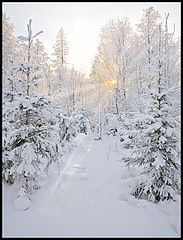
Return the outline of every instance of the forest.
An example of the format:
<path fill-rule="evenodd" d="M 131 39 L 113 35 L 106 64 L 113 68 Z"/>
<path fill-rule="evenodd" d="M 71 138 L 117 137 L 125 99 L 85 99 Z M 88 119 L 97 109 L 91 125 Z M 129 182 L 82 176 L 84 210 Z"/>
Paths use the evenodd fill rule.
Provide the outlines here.
<path fill-rule="evenodd" d="M 62 167 L 62 160 L 74 147 L 74 141 L 80 133 L 93 136 L 96 143 L 101 143 L 106 135 L 117 142 L 120 153 L 120 160 L 127 167 L 139 169 L 140 179 L 129 194 L 138 199 L 143 199 L 155 203 L 171 200 L 176 201 L 176 196 L 181 193 L 180 164 L 180 112 L 181 108 L 180 97 L 180 73 L 181 69 L 180 46 L 180 39 L 174 41 L 174 32 L 169 32 L 168 26 L 169 14 L 165 14 L 163 23 L 160 19 L 160 14 L 152 7 L 143 10 L 143 14 L 140 22 L 136 24 L 137 32 L 132 30 L 129 20 L 124 17 L 110 20 L 102 28 L 100 34 L 100 41 L 96 54 L 93 58 L 92 65 L 89 77 L 72 67 L 68 67 L 69 42 L 66 37 L 67 29 L 60 28 L 56 37 L 52 57 L 48 56 L 42 43 L 39 39 L 39 35 L 44 34 L 44 29 L 36 33 L 32 27 L 32 18 L 25 25 L 26 33 L 22 36 L 14 36 L 14 26 L 4 12 L 2 18 L 2 176 L 5 186 L 16 186 L 16 199 L 23 197 L 29 199 L 41 189 L 40 179 L 49 177 L 50 169 L 53 165 L 58 166 L 58 172 Z M 126 149 L 129 154 L 122 154 Z"/>

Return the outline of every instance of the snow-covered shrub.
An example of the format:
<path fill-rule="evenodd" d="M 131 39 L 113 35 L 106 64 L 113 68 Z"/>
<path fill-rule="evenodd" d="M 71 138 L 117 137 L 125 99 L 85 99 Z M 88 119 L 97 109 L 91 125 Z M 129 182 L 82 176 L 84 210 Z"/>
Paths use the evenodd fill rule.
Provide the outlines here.
<path fill-rule="evenodd" d="M 88 118 L 83 114 L 79 114 L 74 116 L 69 117 L 64 115 L 61 113 L 60 112 L 57 116 L 57 120 L 59 125 L 59 142 L 62 149 L 62 154 L 63 154 L 69 151 L 72 147 L 73 140 L 78 134 L 79 133 L 86 133 L 84 134 L 90 133 L 90 127 Z"/>
<path fill-rule="evenodd" d="M 119 116 L 115 114 L 107 114 L 105 115 L 104 124 L 104 131 L 106 134 L 116 136 L 118 133 L 121 127 L 121 122 L 122 122 Z"/>
<path fill-rule="evenodd" d="M 82 111 L 82 113 L 75 116 L 75 120 L 78 127 L 78 132 L 81 133 L 90 134 L 91 130 L 90 122 L 86 112 Z"/>
<path fill-rule="evenodd" d="M 69 117 L 65 116 L 64 115 L 60 113 L 59 119 L 60 118 L 59 124 L 60 136 L 60 142 L 62 145 L 66 142 L 71 142 L 72 138 L 76 136 L 77 134 L 77 125 L 76 127 L 74 119 L 73 117 Z"/>
<path fill-rule="evenodd" d="M 130 114 L 130 112 L 127 116 L 127 114 L 122 114 L 118 115 L 114 114 L 106 114 L 105 123 L 105 133 L 109 135 L 111 135 L 117 138 L 118 140 L 116 141 L 120 142 L 122 147 L 127 148 L 131 148 L 134 146 L 132 145 L 131 144 L 131 139 L 135 137 L 136 130 L 141 126 L 136 126 L 135 122 L 135 118 L 138 116 L 137 113 Z"/>

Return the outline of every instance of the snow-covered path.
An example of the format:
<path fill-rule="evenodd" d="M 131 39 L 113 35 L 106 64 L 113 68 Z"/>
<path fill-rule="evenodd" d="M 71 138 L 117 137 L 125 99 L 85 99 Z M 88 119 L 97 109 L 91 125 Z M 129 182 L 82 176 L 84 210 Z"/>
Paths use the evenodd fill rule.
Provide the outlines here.
<path fill-rule="evenodd" d="M 144 200 L 138 200 L 129 194 L 132 184 L 133 174 L 119 162 L 120 156 L 119 152 L 115 151 L 114 143 L 110 142 L 110 137 L 106 136 L 102 141 L 98 141 L 94 140 L 94 136 L 84 136 L 80 144 L 70 159 L 70 164 L 65 167 L 60 176 L 60 183 L 59 188 L 57 179 L 50 184 L 48 189 L 37 194 L 32 208 L 24 212 L 19 212 L 14 210 L 7 204 L 4 210 L 4 236 L 100 236 L 125 236 L 130 236 L 134 237 L 145 236 L 149 237 L 156 236 L 180 236 L 179 216 L 177 204 L 169 203 L 163 205 L 150 203 Z"/>

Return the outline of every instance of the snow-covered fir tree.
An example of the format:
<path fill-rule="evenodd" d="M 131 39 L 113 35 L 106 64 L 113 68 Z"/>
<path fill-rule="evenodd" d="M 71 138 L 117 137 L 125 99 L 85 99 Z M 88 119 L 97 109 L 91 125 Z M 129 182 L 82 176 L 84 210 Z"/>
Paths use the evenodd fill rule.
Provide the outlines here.
<path fill-rule="evenodd" d="M 21 97 L 23 96 L 18 96 L 12 101 L 8 101 L 7 98 L 3 105 L 3 113 L 4 146 L 3 150 L 6 157 L 4 160 L 4 174 L 6 181 L 9 178 L 13 179 L 13 182 L 18 182 L 23 184 L 20 185 L 25 186 L 27 192 L 30 192 L 32 185 L 35 185 L 38 180 L 41 170 L 41 165 L 45 165 L 48 160 L 55 157 L 56 147 L 56 140 L 59 136 L 58 135 L 58 131 L 56 119 L 50 99 L 45 97 L 44 95 L 34 97 L 30 98 L 29 96 Z M 11 168 L 7 168 L 6 165 L 8 162 L 11 164 Z"/>
<path fill-rule="evenodd" d="M 26 57 L 23 63 L 18 62 L 18 66 L 13 66 L 20 74 L 20 80 L 17 76 L 17 82 L 27 84 L 22 84 L 21 88 L 17 87 L 16 91 L 12 92 L 11 95 L 5 92 L 3 96 L 3 177 L 8 182 L 20 184 L 20 191 L 24 194 L 28 194 L 32 192 L 33 188 L 38 188 L 39 184 L 38 182 L 41 171 L 41 167 L 52 159 L 56 159 L 57 152 L 60 152 L 60 145 L 56 146 L 59 140 L 59 134 L 58 123 L 54 112 L 55 108 L 51 106 L 53 101 L 44 95 L 40 95 L 34 91 L 32 81 L 37 80 L 37 71 L 40 70 L 40 65 L 30 63 L 32 54 L 32 38 L 31 21 L 29 21 L 28 28 L 28 37 L 18 37 L 24 41 L 28 41 L 28 45 L 23 45 L 27 51 Z M 38 35 L 37 33 L 34 37 Z"/>
<path fill-rule="evenodd" d="M 67 64 L 68 48 L 68 44 L 66 40 L 66 35 L 64 30 L 61 26 L 61 28 L 58 33 L 56 37 L 56 42 L 53 47 L 54 49 L 53 55 L 55 58 L 56 59 L 52 60 L 53 62 L 53 67 L 56 68 L 62 68 Z"/>
<path fill-rule="evenodd" d="M 134 190 L 133 194 L 138 198 L 146 198 L 154 202 L 167 199 L 175 199 L 175 195 L 180 192 L 180 145 L 179 132 L 180 124 L 177 119 L 173 110 L 175 102 L 172 102 L 171 94 L 175 91 L 175 87 L 167 88 L 167 83 L 168 79 L 164 71 L 164 66 L 170 56 L 164 51 L 164 34 L 161 25 L 159 25 L 156 32 L 157 36 L 156 56 L 153 60 L 155 72 L 154 73 L 155 82 L 154 87 L 149 90 L 149 101 L 147 105 L 146 114 L 143 119 L 135 121 L 138 128 L 137 134 L 132 138 L 133 152 L 132 156 L 125 159 L 128 165 L 142 165 L 144 169 L 142 173 L 143 179 L 139 186 Z"/>

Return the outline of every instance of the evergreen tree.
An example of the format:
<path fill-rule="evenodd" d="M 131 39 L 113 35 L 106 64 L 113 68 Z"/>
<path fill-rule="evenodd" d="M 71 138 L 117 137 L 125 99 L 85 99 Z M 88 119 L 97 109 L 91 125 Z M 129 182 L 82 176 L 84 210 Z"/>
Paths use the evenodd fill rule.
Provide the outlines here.
<path fill-rule="evenodd" d="M 65 65 L 66 64 L 67 64 L 68 47 L 67 40 L 66 42 L 66 37 L 64 29 L 63 30 L 62 26 L 58 33 L 56 38 L 56 42 L 54 46 L 53 45 L 54 50 L 53 55 L 55 58 L 53 61 L 53 67 L 55 68 L 59 68 L 63 69 Z"/>
<path fill-rule="evenodd" d="M 163 39 L 164 34 L 163 34 L 161 25 L 159 25 L 157 31 L 158 36 L 156 57 L 154 60 L 156 86 L 149 91 L 150 97 L 146 112 L 149 117 L 144 117 L 143 121 L 136 123 L 140 130 L 132 140 L 132 145 L 134 145 L 134 149 L 132 157 L 124 159 L 128 165 L 135 164 L 144 166 L 143 175 L 143 179 L 140 185 L 135 189 L 133 194 L 138 198 L 146 198 L 154 202 L 167 199 L 174 199 L 176 194 L 180 192 L 180 151 L 178 131 L 180 126 L 172 110 L 173 104 L 170 97 L 175 88 L 167 89 L 167 85 L 166 83 L 168 80 L 163 71 L 165 62 Z"/>
<path fill-rule="evenodd" d="M 44 165 L 53 158 L 54 160 L 56 153 L 56 139 L 59 139 L 58 132 L 59 130 L 57 126 L 56 116 L 54 111 L 56 111 L 51 100 L 47 97 L 43 95 L 37 96 L 39 97 L 18 96 L 12 101 L 4 101 L 3 106 L 3 115 L 4 145 L 3 150 L 5 158 L 4 157 L 3 173 L 5 180 L 11 179 L 14 182 L 19 182 L 25 188 L 28 193 L 32 191 L 31 187 L 37 183 Z M 10 167 L 7 167 L 8 163 Z"/>

